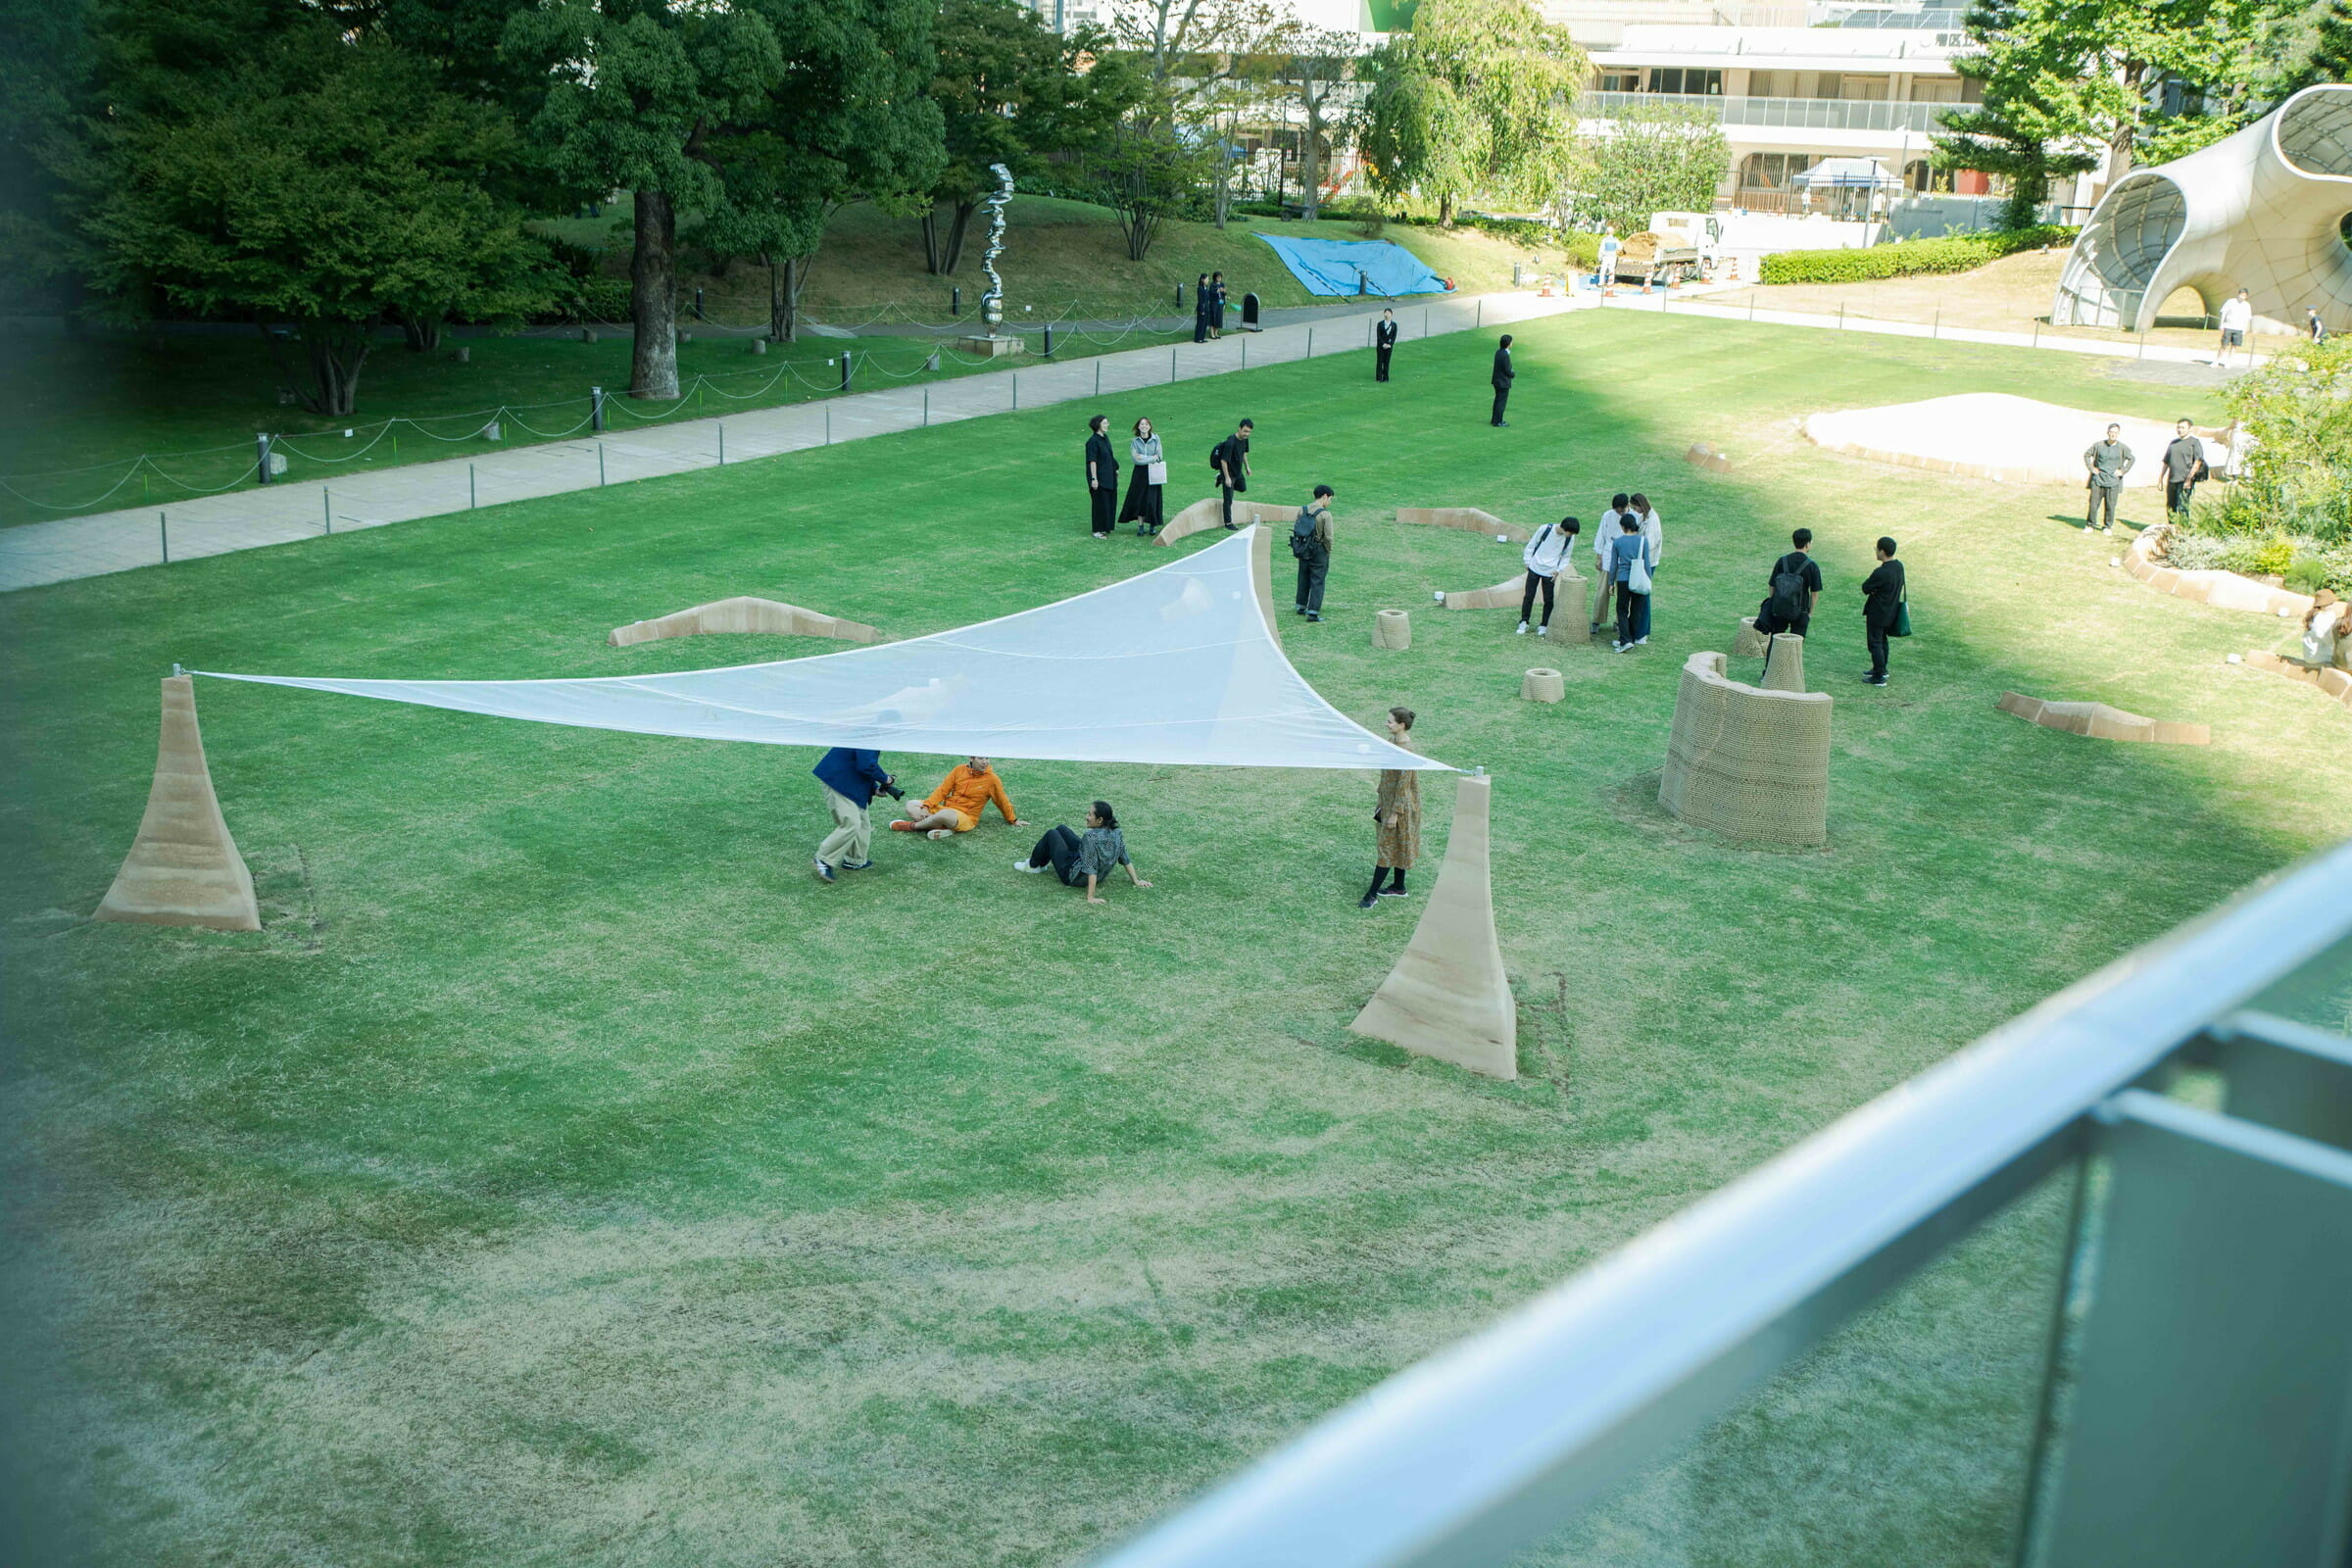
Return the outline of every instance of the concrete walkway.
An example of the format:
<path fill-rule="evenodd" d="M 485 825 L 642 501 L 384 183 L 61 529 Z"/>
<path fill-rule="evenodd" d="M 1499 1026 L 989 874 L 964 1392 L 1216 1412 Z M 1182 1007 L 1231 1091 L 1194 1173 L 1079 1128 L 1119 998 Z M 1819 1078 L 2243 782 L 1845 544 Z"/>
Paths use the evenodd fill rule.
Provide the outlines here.
<path fill-rule="evenodd" d="M 0 590 L 10 590 L 257 547 L 730 464 L 939 423 L 1085 399 L 1368 347 L 1376 308 L 1198 344 L 1184 343 L 1050 363 L 1027 360 L 1009 368 L 708 418 L 636 426 L 616 399 L 609 431 L 471 459 L 408 465 L 330 481 L 286 482 L 147 508 L 0 528 Z M 1576 308 L 1568 301 L 1518 293 L 1409 304 L 1396 311 L 1403 341 L 1529 319 Z"/>

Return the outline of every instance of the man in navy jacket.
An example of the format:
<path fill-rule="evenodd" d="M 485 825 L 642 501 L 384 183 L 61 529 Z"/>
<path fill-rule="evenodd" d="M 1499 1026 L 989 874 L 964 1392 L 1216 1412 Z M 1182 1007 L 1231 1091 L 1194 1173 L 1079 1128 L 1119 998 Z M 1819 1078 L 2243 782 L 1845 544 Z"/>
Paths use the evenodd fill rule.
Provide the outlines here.
<path fill-rule="evenodd" d="M 860 870 L 870 865 L 870 803 L 877 790 L 891 790 L 896 778 L 880 766 L 878 751 L 836 747 L 826 752 L 812 772 L 820 783 L 835 822 L 834 831 L 821 842 L 814 859 L 814 875 L 830 885 L 839 869 Z"/>

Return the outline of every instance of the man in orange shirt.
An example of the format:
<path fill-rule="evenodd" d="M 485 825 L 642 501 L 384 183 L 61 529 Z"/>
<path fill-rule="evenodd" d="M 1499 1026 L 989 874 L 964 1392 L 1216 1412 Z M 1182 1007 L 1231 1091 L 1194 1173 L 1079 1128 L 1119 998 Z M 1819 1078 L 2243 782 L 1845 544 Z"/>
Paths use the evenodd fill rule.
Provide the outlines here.
<path fill-rule="evenodd" d="M 939 840 L 976 828 L 982 808 L 992 800 L 1004 819 L 1016 826 L 1023 826 L 988 758 L 974 756 L 953 769 L 917 808 L 911 808 L 909 819 L 891 822 L 892 831 L 926 833 L 929 838 Z"/>

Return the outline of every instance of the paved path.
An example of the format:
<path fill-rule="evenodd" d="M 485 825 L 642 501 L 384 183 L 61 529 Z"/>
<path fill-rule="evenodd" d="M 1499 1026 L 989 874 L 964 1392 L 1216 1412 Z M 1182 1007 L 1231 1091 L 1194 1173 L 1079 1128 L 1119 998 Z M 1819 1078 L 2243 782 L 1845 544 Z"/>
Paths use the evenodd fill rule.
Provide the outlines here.
<path fill-rule="evenodd" d="M 336 481 L 287 482 L 148 508 L 0 528 L 0 591 L 240 550 L 729 464 L 939 423 L 1087 398 L 1366 347 L 1377 308 L 1199 344 L 1181 343 L 1052 363 L 1029 361 L 1014 368 L 712 418 L 671 421 L 629 428 L 626 413 L 616 413 L 607 433 L 523 447 L 497 455 L 391 467 Z M 1569 301 L 1517 293 L 1407 305 L 1396 312 L 1404 340 L 1507 323 L 1574 309 Z"/>
<path fill-rule="evenodd" d="M 122 511 L 0 529 L 0 591 L 217 554 L 734 463 L 911 428 L 1108 394 L 1366 347 L 1377 309 L 1227 336 L 1215 342 L 1146 348 L 1055 363 L 1029 362 L 1011 368 L 725 416 L 623 428 L 470 460 L 410 465 L 329 482 L 282 483 L 147 510 Z M 1397 311 L 1404 340 L 1594 308 L 1750 320 L 1782 326 L 2018 347 L 2112 359 L 2202 365 L 2202 352 L 2183 348 L 1769 310 L 1713 303 L 1699 290 L 1548 300 L 1518 292 L 1405 306 Z"/>

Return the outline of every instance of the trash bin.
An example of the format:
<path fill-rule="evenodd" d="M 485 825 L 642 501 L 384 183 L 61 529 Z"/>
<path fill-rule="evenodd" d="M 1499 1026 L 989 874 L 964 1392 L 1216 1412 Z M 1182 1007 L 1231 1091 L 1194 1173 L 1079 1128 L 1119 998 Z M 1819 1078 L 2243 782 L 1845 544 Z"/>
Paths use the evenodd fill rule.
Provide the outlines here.
<path fill-rule="evenodd" d="M 1259 323 L 1260 302 L 1255 292 L 1245 293 L 1242 303 L 1242 320 L 1244 329 L 1253 331 L 1261 330 Z"/>

